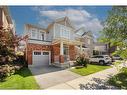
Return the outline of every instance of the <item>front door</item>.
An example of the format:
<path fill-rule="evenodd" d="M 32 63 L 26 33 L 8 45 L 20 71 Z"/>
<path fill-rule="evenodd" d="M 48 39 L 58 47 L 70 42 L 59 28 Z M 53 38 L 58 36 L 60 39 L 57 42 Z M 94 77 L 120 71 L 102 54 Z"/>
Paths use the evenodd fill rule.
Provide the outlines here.
<path fill-rule="evenodd" d="M 69 46 L 64 44 L 63 47 L 64 53 L 63 51 L 64 55 L 64 60 L 65 62 L 69 61 Z"/>

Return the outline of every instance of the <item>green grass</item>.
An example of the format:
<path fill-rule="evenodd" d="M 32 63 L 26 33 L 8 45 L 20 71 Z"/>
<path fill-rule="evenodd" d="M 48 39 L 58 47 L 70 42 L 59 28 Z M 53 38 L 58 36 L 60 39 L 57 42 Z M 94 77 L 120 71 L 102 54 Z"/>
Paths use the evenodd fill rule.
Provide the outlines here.
<path fill-rule="evenodd" d="M 0 89 L 39 89 L 39 87 L 34 78 L 32 75 L 32 74 L 28 68 L 22 68 L 21 70 L 16 73 L 16 74 L 11 76 L 6 79 L 6 81 L 2 82 L 0 82 Z"/>
<path fill-rule="evenodd" d="M 121 71 L 123 72 L 121 72 L 116 75 L 115 75 L 108 80 L 108 82 L 109 84 L 117 87 L 121 89 L 127 89 L 127 68 L 123 68 Z"/>
<path fill-rule="evenodd" d="M 95 65 L 88 64 L 87 68 L 85 67 L 78 69 L 74 68 L 76 69 L 71 69 L 71 71 L 80 75 L 84 76 L 95 73 L 99 71 L 101 71 L 105 69 L 111 68 L 111 66 L 107 66 Z"/>
<path fill-rule="evenodd" d="M 114 65 L 118 65 L 122 63 L 124 61 L 119 60 L 115 62 L 113 62 Z"/>

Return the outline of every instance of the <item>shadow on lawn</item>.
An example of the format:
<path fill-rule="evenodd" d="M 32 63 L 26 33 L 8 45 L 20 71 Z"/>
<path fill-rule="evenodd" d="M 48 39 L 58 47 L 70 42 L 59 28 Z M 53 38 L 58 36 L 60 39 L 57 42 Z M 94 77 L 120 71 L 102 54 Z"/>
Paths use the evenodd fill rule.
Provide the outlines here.
<path fill-rule="evenodd" d="M 102 79 L 98 78 L 93 78 L 91 79 L 92 83 L 88 82 L 87 84 L 79 84 L 81 90 L 102 90 L 115 89 L 119 89 L 116 87 L 112 86 L 107 83 L 107 80 Z M 111 75 L 108 76 L 111 77 Z"/>
<path fill-rule="evenodd" d="M 21 76 L 24 77 L 32 76 L 32 74 L 30 70 L 26 67 L 21 68 L 20 70 L 15 73 L 16 76 L 16 74 Z"/>

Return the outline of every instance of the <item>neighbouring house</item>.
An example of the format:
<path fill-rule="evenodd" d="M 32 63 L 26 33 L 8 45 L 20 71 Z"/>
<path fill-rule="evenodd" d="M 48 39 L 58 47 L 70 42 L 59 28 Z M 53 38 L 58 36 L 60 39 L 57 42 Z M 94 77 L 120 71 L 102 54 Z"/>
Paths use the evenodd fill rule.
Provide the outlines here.
<path fill-rule="evenodd" d="M 108 54 L 108 48 L 109 50 L 108 44 L 97 42 L 95 42 L 94 45 L 94 52 L 93 50 L 94 53 L 92 54 L 97 55 L 101 55 Z"/>
<path fill-rule="evenodd" d="M 79 51 L 81 53 L 82 53 L 83 47 L 83 42 L 82 39 L 81 41 L 82 37 L 76 33 L 79 32 L 75 27 L 68 17 L 65 17 L 57 19 L 55 21 L 48 25 L 49 26 L 45 29 L 42 28 L 34 25 L 28 24 L 25 25 L 25 31 L 24 36 L 27 35 L 28 35 L 28 38 L 26 42 L 26 59 L 29 65 L 34 66 L 42 66 L 55 65 L 61 67 L 63 67 L 71 65 L 75 60 L 78 53 L 77 52 L 76 50 L 78 46 L 79 48 L 80 46 Z M 83 37 L 85 35 L 84 33 Z"/>
<path fill-rule="evenodd" d="M 104 55 L 105 54 L 110 55 L 117 50 L 117 46 L 110 46 L 110 44 L 103 43 L 99 42 L 95 42 L 94 44 L 94 48 L 93 55 Z"/>
<path fill-rule="evenodd" d="M 9 10 L 10 9 L 6 6 L 0 6 L 0 30 L 4 30 L 2 29 L 6 30 L 10 30 L 9 31 L 12 36 L 15 36 L 15 26 L 14 21 L 11 17 Z M 17 45 L 15 45 L 14 49 L 16 52 L 17 46 Z"/>
<path fill-rule="evenodd" d="M 81 27 L 81 28 L 77 30 L 76 34 L 79 35 L 80 38 L 82 43 L 83 43 L 82 46 L 82 53 L 85 54 L 86 57 L 88 58 L 92 56 L 93 56 L 94 44 L 94 38 L 91 31 L 87 31 L 87 33 L 84 27 Z M 76 47 L 78 48 L 78 51 L 80 54 L 79 50 L 80 52 L 80 47 Z"/>
<path fill-rule="evenodd" d="M 6 6 L 0 6 L 0 29 L 8 29 L 8 27 L 15 36 L 15 29 L 14 22 L 11 17 L 9 11 L 8 7 Z"/>
<path fill-rule="evenodd" d="M 94 44 L 94 38 L 92 34 L 92 32 L 88 31 L 89 32 L 84 32 L 82 36 L 83 38 L 83 51 L 86 55 L 86 56 L 90 57 L 93 56 Z"/>

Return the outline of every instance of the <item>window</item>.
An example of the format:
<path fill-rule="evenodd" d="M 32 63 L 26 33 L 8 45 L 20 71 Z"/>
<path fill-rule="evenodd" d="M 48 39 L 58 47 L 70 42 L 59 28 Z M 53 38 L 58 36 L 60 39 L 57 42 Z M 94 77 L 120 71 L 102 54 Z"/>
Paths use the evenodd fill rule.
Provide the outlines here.
<path fill-rule="evenodd" d="M 65 29 L 62 28 L 61 32 L 62 30 L 62 37 L 69 38 L 70 38 L 69 30 Z"/>
<path fill-rule="evenodd" d="M 42 36 L 42 40 L 44 40 L 44 34 L 40 35 Z"/>
<path fill-rule="evenodd" d="M 68 46 L 64 44 L 63 47 L 63 51 L 64 55 L 68 55 L 69 53 L 69 47 Z"/>
<path fill-rule="evenodd" d="M 105 58 L 102 56 L 97 56 L 97 58 Z"/>
<path fill-rule="evenodd" d="M 43 52 L 43 55 L 49 55 L 49 52 Z"/>
<path fill-rule="evenodd" d="M 41 55 L 41 52 L 34 52 L 34 55 Z"/>
<path fill-rule="evenodd" d="M 88 43 L 89 45 L 91 41 L 89 40 L 91 39 L 88 39 Z"/>
<path fill-rule="evenodd" d="M 36 39 L 37 38 L 37 34 L 36 30 L 32 30 L 31 34 L 32 38 Z"/>

